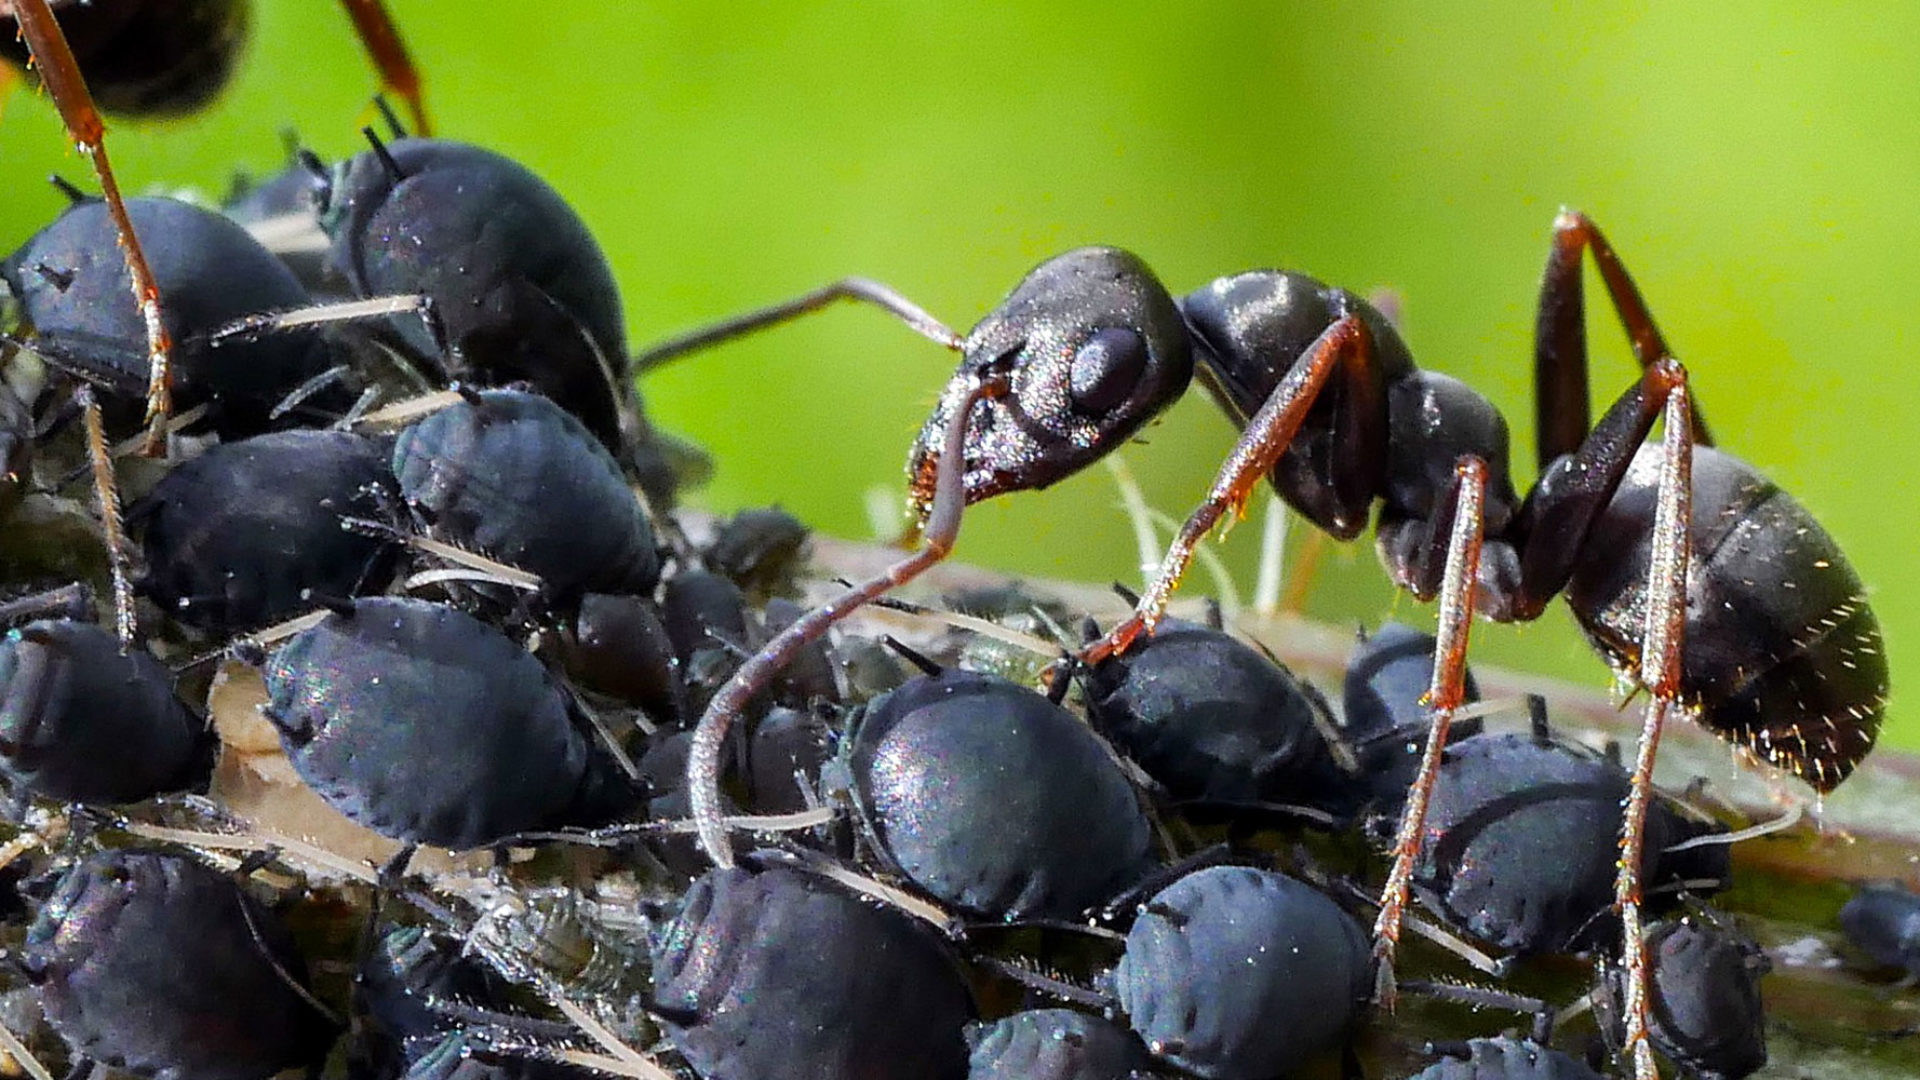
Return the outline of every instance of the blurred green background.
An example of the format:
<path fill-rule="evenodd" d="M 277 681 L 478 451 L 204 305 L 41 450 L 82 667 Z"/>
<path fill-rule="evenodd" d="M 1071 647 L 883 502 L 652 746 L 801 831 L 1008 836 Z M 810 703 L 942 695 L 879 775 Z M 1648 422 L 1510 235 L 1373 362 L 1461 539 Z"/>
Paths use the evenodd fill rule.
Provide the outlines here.
<path fill-rule="evenodd" d="M 1529 363 L 1533 307 L 1551 219 L 1562 203 L 1594 213 L 1639 279 L 1725 444 L 1762 467 L 1811 507 L 1851 554 L 1885 624 L 1897 683 L 1920 632 L 1920 596 L 1905 575 L 1919 513 L 1913 313 L 1920 294 L 1920 227 L 1909 203 L 1920 163 L 1920 6 L 1619 4 L 1575 19 L 1527 2 L 1434 4 L 905 3 L 850 5 L 389 0 L 420 63 L 440 130 L 514 154 L 555 183 L 596 230 L 622 280 L 635 344 L 855 272 L 884 279 L 964 329 L 1037 260 L 1083 242 L 1119 243 L 1143 254 L 1177 293 L 1251 265 L 1295 266 L 1358 290 L 1389 286 L 1404 296 L 1406 332 L 1421 363 L 1475 383 L 1510 415 L 1521 477 L 1531 475 Z M 866 492 L 900 489 L 903 452 L 950 368 L 952 358 L 873 312 L 848 309 L 663 371 L 644 386 L 655 419 L 711 448 L 720 473 L 694 501 L 721 511 L 777 501 L 829 533 L 867 536 Z M 130 190 L 185 184 L 220 191 L 235 168 L 275 168 L 285 127 L 329 159 L 356 151 L 373 81 L 345 18 L 323 0 L 260 0 L 250 54 L 234 87 L 211 113 L 168 125 L 116 124 L 110 145 Z M 1024 573 L 1133 581 L 1135 552 L 1108 476 L 1097 470 L 1048 492 L 1010 497 L 969 514 L 959 557 Z M 0 243 L 11 247 L 60 208 L 45 173 L 83 174 L 45 102 L 16 93 L 0 130 L 9 193 L 0 208 Z M 1208 483 L 1234 432 L 1197 393 L 1126 455 L 1155 506 L 1180 516 Z M 1538 626 L 1476 630 L 1476 655 L 1601 686 L 1607 677 L 1558 607 Z M 1387 588 L 1366 543 L 1325 559 L 1308 610 L 1327 620 L 1431 619 Z M 1596 394 L 1613 395 L 1632 370 L 1616 323 L 1592 298 Z M 1250 584 L 1257 529 L 1241 529 L 1224 552 Z M 1896 700 L 1889 741 L 1920 747 Z"/>

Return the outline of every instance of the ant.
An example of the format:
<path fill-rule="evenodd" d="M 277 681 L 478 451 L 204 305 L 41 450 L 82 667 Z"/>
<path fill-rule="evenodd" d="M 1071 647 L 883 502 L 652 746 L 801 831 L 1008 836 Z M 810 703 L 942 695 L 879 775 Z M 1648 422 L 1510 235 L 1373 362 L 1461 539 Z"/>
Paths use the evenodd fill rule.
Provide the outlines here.
<path fill-rule="evenodd" d="M 1825 792 L 1835 788 L 1872 747 L 1884 712 L 1888 676 L 1877 621 L 1844 554 L 1807 511 L 1749 466 L 1716 450 L 1687 382 L 1631 277 L 1591 219 L 1565 210 L 1556 219 L 1538 307 L 1535 367 L 1539 478 L 1523 500 L 1511 483 L 1506 422 L 1490 402 L 1461 381 L 1418 368 L 1389 319 L 1359 297 L 1297 273 L 1261 270 L 1221 278 L 1176 302 L 1139 258 L 1114 248 L 1082 248 L 1040 264 L 964 338 L 887 286 L 856 277 L 663 343 L 638 359 L 640 369 L 850 299 L 876 305 L 963 359 L 909 453 L 910 496 L 919 522 L 920 550 L 801 618 L 742 666 L 711 702 L 695 733 L 687 778 L 702 847 L 717 865 L 733 866 L 716 791 L 719 755 L 729 724 L 794 654 L 855 610 L 920 574 L 952 551 L 965 506 L 1004 492 L 1047 487 L 1117 448 L 1185 391 L 1194 373 L 1244 429 L 1205 500 L 1186 521 L 1132 615 L 1075 658 L 1089 666 L 1121 652 L 1157 622 L 1200 540 L 1231 511 L 1237 515 L 1263 475 L 1302 516 L 1343 541 L 1360 535 L 1377 500 L 1376 546 L 1393 581 L 1423 600 L 1440 599 L 1436 662 L 1426 699 L 1432 730 L 1399 827 L 1374 938 L 1381 1003 L 1392 1007 L 1391 964 L 1441 749 L 1462 694 L 1468 634 L 1475 611 L 1495 621 L 1534 620 L 1559 593 L 1617 675 L 1648 690 L 1616 888 L 1627 973 L 1627 1042 L 1639 1080 L 1658 1077 L 1648 1040 L 1648 967 L 1640 916 L 1645 819 L 1659 734 L 1669 714 L 1684 714 Z M 1642 371 L 1595 424 L 1589 419 L 1582 255 L 1590 251 Z"/>
<path fill-rule="evenodd" d="M 162 314 L 159 292 L 112 171 L 104 142 L 105 124 L 69 40 L 65 18 L 85 44 L 87 67 L 103 84 L 129 90 L 114 97 L 130 111 L 194 107 L 210 97 L 224 75 L 247 19 L 242 0 L 195 0 L 182 6 L 148 0 L 104 0 L 76 7 L 62 0 L 0 0 L 0 17 L 10 17 L 44 88 L 53 100 L 68 133 L 93 170 L 114 223 L 136 301 L 146 328 L 149 370 L 145 454 L 159 454 L 171 411 L 173 343 Z M 380 76 L 384 88 L 405 100 L 419 133 L 429 134 L 419 76 L 381 0 L 341 0 Z"/>

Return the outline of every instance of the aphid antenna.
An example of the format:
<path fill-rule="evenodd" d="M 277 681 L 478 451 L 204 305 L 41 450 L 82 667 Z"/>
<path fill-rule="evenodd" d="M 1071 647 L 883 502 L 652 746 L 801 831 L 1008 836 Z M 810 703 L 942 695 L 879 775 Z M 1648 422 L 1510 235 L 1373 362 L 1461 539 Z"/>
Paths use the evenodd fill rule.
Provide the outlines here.
<path fill-rule="evenodd" d="M 608 726 L 604 717 L 568 680 L 558 678 L 557 683 L 573 707 L 586 722 L 594 738 L 615 762 L 630 782 L 638 783 L 642 780 L 640 770 L 621 742 Z"/>
<path fill-rule="evenodd" d="M 1668 846 L 1665 852 L 1675 852 L 1711 846 L 1728 845 L 1787 830 L 1795 826 L 1809 814 L 1806 802 L 1798 801 L 1791 805 L 1778 817 L 1730 832 L 1705 834 Z"/>
<path fill-rule="evenodd" d="M 869 607 L 966 631 L 1008 644 L 1041 657 L 1056 659 L 1068 651 L 1063 646 L 979 616 L 936 608 L 914 602 L 891 597 L 881 597 L 873 602 Z M 1053 622 L 1040 608 L 1034 607 L 1030 612 L 1047 624 Z"/>
<path fill-rule="evenodd" d="M 698 823 L 691 819 L 661 819 L 638 823 L 626 823 L 587 829 L 534 830 L 511 835 L 501 842 L 509 846 L 522 846 L 549 843 L 570 843 L 600 847 L 622 847 L 639 838 L 664 835 L 689 835 L 698 833 Z M 730 815 L 722 820 L 729 829 L 766 835 L 804 831 L 831 824 L 840 814 L 830 806 L 819 806 L 781 815 Z"/>
<path fill-rule="evenodd" d="M 268 415 L 270 420 L 278 420 L 321 391 L 344 382 L 345 377 L 352 372 L 352 366 L 345 364 L 338 364 L 326 369 L 306 380 L 292 390 L 273 406 Z"/>
<path fill-rule="evenodd" d="M 242 903 L 240 909 L 249 934 L 261 956 L 267 960 L 276 977 L 300 999 L 336 1028 L 346 1027 L 345 1019 L 321 1001 L 283 966 L 274 955 L 274 950 L 265 939 L 249 906 Z"/>

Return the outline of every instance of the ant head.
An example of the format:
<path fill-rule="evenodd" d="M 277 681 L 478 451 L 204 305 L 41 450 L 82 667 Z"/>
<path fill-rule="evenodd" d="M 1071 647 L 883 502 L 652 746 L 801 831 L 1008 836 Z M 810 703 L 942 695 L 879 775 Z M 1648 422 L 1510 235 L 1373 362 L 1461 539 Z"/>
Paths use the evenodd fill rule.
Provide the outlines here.
<path fill-rule="evenodd" d="M 1055 257 L 1033 270 L 965 339 L 962 364 L 910 452 L 911 498 L 923 514 L 931 504 L 941 445 L 952 414 L 976 378 L 999 381 L 1007 387 L 1005 394 L 979 401 L 969 419 L 965 442 L 964 483 L 966 502 L 973 503 L 1003 492 L 1042 488 L 1069 476 L 1117 447 L 1186 390 L 1193 366 L 1188 334 L 1178 308 L 1149 268 L 1136 255 L 1113 248 L 1083 248 Z"/>

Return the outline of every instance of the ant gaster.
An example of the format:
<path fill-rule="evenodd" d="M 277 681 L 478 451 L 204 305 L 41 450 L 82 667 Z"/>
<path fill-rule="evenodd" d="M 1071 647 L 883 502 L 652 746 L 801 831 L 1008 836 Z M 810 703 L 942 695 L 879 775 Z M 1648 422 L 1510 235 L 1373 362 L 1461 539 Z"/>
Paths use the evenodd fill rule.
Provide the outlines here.
<path fill-rule="evenodd" d="M 910 495 L 922 522 L 923 549 L 798 621 L 740 669 L 702 717 L 689 761 L 689 787 L 704 849 L 722 867 L 734 861 L 718 815 L 717 762 L 728 724 L 798 648 L 871 599 L 919 574 L 952 550 L 964 505 L 1004 492 L 1049 486 L 1115 449 L 1186 390 L 1198 358 L 1202 381 L 1245 428 L 1206 499 L 1185 523 L 1133 614 L 1080 654 L 1089 663 L 1117 653 L 1156 622 L 1198 543 L 1229 511 L 1238 512 L 1263 475 L 1296 510 L 1337 538 L 1358 536 L 1376 499 L 1379 554 L 1397 584 L 1440 605 L 1429 741 L 1400 825 L 1375 936 L 1383 1002 L 1391 1003 L 1391 962 L 1436 766 L 1462 692 L 1468 632 L 1475 609 L 1495 621 L 1533 620 L 1560 593 L 1614 670 L 1648 690 L 1616 893 L 1624 928 L 1627 1040 L 1639 1079 L 1656 1076 L 1647 1034 L 1647 964 L 1641 926 L 1640 868 L 1654 752 L 1665 717 L 1677 710 L 1825 791 L 1838 785 L 1871 748 L 1884 710 L 1887 678 L 1877 622 L 1842 552 L 1805 510 L 1747 465 L 1717 451 L 1693 408 L 1685 370 L 1671 355 L 1635 285 L 1597 228 L 1583 215 L 1564 211 L 1556 221 L 1540 299 L 1535 356 L 1541 478 L 1522 501 L 1509 478 L 1507 426 L 1491 403 L 1460 381 L 1419 369 L 1388 319 L 1360 298 L 1297 273 L 1263 270 L 1221 278 L 1176 303 L 1137 257 L 1112 248 L 1082 248 L 1040 264 L 964 339 L 885 286 L 855 278 L 663 344 L 641 359 L 641 367 L 851 298 L 876 304 L 964 358 L 909 455 Z M 1589 425 L 1581 251 L 1591 250 L 1643 372 L 1596 424 Z M 1648 442 L 1657 419 L 1665 430 L 1657 448 Z"/>

